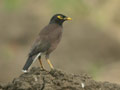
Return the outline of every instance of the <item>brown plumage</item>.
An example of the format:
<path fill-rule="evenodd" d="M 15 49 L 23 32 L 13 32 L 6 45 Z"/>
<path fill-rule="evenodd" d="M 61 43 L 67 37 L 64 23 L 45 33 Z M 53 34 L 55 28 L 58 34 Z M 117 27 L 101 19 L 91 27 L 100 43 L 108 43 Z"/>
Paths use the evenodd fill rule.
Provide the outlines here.
<path fill-rule="evenodd" d="M 40 64 L 42 69 L 43 67 L 41 60 L 41 55 L 44 54 L 46 55 L 46 59 L 48 62 L 48 63 L 53 70 L 53 67 L 49 59 L 49 54 L 54 50 L 55 50 L 61 39 L 62 35 L 63 29 L 62 25 L 64 21 L 69 20 L 71 20 L 71 18 L 69 18 L 61 14 L 57 14 L 55 15 L 51 18 L 50 22 L 46 27 L 41 30 L 41 32 L 40 32 L 38 37 L 33 45 L 28 57 L 28 58 L 24 67 L 23 66 L 23 70 L 25 73 L 33 62 L 34 61 L 39 58 Z"/>

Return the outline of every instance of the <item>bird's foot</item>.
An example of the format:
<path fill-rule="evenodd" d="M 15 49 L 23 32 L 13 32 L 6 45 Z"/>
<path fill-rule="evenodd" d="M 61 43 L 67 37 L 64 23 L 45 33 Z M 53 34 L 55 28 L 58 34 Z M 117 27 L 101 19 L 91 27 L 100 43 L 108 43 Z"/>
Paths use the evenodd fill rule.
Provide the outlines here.
<path fill-rule="evenodd" d="M 43 71 L 46 69 L 42 66 L 41 69 Z"/>

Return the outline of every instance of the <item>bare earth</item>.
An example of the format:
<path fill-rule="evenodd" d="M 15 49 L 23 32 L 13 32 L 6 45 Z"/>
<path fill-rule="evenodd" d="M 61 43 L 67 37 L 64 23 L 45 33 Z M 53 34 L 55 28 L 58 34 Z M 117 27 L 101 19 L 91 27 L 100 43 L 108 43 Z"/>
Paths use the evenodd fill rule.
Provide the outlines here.
<path fill-rule="evenodd" d="M 62 71 L 58 70 L 52 70 L 50 71 L 42 70 L 39 68 L 33 67 L 30 71 L 30 72 L 22 74 L 17 78 L 14 79 L 11 83 L 4 85 L 0 85 L 0 90 L 120 90 L 120 85 L 115 84 L 107 82 L 98 82 L 94 81 L 91 77 L 84 73 L 79 74 L 81 75 L 68 74 Z"/>

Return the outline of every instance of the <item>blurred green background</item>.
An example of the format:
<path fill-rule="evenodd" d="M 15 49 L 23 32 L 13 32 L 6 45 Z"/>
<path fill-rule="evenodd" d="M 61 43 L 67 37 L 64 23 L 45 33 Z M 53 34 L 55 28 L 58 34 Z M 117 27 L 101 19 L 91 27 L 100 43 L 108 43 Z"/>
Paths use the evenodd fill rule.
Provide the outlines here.
<path fill-rule="evenodd" d="M 6 83 L 13 79 L 13 78 L 18 76 L 22 73 L 21 70 L 26 62 L 27 56 L 34 41 L 40 31 L 44 26 L 48 24 L 50 19 L 54 14 L 59 13 L 72 17 L 72 21 L 64 23 L 64 31 L 62 40 L 60 44 L 56 50 L 52 53 L 50 58 L 55 68 L 63 69 L 66 72 L 79 74 L 82 70 L 82 72 L 86 72 L 91 75 L 92 75 L 95 80 L 104 81 L 109 81 L 113 82 L 120 83 L 120 69 L 119 71 L 120 65 L 120 0 L 0 0 L 0 82 Z M 45 68 L 49 70 L 49 67 L 43 56 L 43 61 Z M 37 60 L 32 66 L 40 66 Z"/>

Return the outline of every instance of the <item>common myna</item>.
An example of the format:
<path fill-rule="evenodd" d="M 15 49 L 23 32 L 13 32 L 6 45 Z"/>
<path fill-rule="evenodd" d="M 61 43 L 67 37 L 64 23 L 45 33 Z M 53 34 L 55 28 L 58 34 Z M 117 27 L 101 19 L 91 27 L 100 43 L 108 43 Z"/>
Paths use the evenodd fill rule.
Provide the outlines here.
<path fill-rule="evenodd" d="M 40 32 L 38 37 L 33 45 L 28 57 L 27 61 L 26 62 L 26 63 L 23 68 L 23 72 L 27 72 L 28 68 L 30 67 L 32 63 L 36 61 L 38 59 L 39 59 L 40 65 L 42 69 L 44 69 L 41 61 L 41 56 L 44 54 L 49 65 L 50 65 L 51 69 L 54 69 L 53 66 L 50 61 L 49 58 L 50 53 L 54 50 L 55 50 L 61 39 L 63 30 L 63 26 L 62 26 L 64 21 L 69 20 L 71 20 L 71 18 L 61 14 L 57 14 L 53 16 L 50 21 L 48 25 L 41 30 L 41 32 Z"/>

